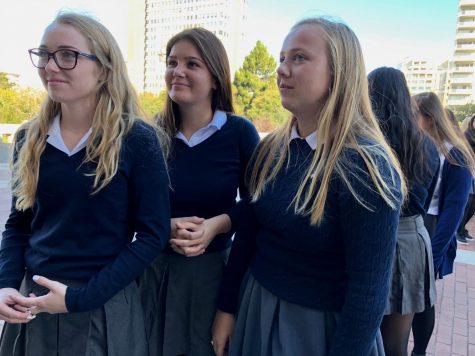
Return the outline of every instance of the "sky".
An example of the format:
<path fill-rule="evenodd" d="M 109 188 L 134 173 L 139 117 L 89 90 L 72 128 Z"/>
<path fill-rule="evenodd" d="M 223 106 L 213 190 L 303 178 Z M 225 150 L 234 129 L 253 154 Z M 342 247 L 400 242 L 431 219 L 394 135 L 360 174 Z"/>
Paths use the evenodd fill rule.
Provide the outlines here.
<path fill-rule="evenodd" d="M 436 64 L 450 58 L 453 53 L 456 29 L 458 0 L 248 0 L 249 6 L 247 39 L 245 44 L 246 54 L 252 49 L 257 40 L 261 40 L 268 48 L 271 54 L 278 58 L 282 42 L 293 23 L 305 17 L 325 15 L 343 21 L 353 29 L 361 43 L 368 72 L 379 66 L 396 66 L 406 57 L 428 60 Z M 97 18 L 114 34 L 125 56 L 127 48 L 127 12 L 128 0 L 0 0 L 0 71 L 20 74 L 19 84 L 23 86 L 41 87 L 36 71 L 31 64 L 26 49 L 38 46 L 44 29 L 51 21 L 59 10 L 68 9 L 84 11 Z"/>

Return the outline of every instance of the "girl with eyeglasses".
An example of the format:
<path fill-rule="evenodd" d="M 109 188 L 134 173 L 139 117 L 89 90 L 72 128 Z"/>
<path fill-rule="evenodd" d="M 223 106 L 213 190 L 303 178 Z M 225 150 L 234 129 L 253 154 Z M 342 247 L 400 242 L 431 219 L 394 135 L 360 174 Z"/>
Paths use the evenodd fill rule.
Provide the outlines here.
<path fill-rule="evenodd" d="M 5 226 L 0 251 L 0 319 L 6 320 L 0 344 L 0 355 L 141 355 L 147 355 L 143 312 L 135 280 L 159 253 L 168 240 L 170 231 L 168 180 L 161 144 L 166 148 L 166 138 L 159 140 L 160 131 L 138 118 L 137 98 L 128 78 L 124 61 L 116 41 L 108 30 L 94 19 L 76 13 L 61 13 L 45 30 L 39 48 L 30 50 L 30 55 L 48 94 L 40 113 L 21 127 L 15 138 L 12 187 L 13 195 L 11 212 Z"/>

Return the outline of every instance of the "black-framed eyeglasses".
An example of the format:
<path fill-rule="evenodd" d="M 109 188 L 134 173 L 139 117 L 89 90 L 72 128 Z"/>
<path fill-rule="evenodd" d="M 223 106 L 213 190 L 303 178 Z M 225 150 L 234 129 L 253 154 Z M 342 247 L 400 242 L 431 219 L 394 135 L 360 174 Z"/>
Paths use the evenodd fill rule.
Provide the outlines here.
<path fill-rule="evenodd" d="M 56 64 L 60 69 L 67 70 L 71 70 L 75 68 L 77 64 L 78 57 L 82 56 L 94 61 L 99 60 L 96 56 L 91 54 L 85 53 L 70 49 L 60 49 L 53 52 L 49 52 L 44 49 L 38 48 L 34 48 L 28 50 L 32 63 L 36 68 L 44 69 L 51 58 L 53 58 Z"/>

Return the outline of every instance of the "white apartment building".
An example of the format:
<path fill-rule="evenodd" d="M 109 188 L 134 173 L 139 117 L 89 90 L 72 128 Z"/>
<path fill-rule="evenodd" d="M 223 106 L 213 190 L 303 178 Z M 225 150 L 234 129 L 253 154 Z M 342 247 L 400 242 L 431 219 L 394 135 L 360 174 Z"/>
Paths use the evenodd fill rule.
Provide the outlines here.
<path fill-rule="evenodd" d="M 229 58 L 232 75 L 241 64 L 245 55 L 243 48 L 247 19 L 247 10 L 248 0 L 129 0 L 129 51 L 127 60 L 131 78 L 137 90 L 157 93 L 164 88 L 165 54 L 167 41 L 174 35 L 184 29 L 198 26 L 203 27 L 213 32 L 223 42 Z"/>
<path fill-rule="evenodd" d="M 422 59 L 416 59 L 406 58 L 400 66 L 401 71 L 403 72 L 406 78 L 407 84 L 411 94 L 412 95 L 419 93 L 428 91 L 432 91 L 434 87 L 434 83 L 436 76 L 436 71 L 433 65 Z"/>
<path fill-rule="evenodd" d="M 455 48 L 453 58 L 449 65 L 447 86 L 446 91 L 445 104 L 452 106 L 463 105 L 471 102 L 475 102 L 475 12 L 475 1 L 459 0 L 458 11 L 458 17 L 455 44 Z"/>
<path fill-rule="evenodd" d="M 445 94 L 449 61 L 445 61 L 438 65 L 436 65 L 424 59 L 405 58 L 403 62 L 398 65 L 398 68 L 404 73 L 410 93 L 413 95 L 423 92 L 431 91 L 436 93 L 443 102 Z"/>

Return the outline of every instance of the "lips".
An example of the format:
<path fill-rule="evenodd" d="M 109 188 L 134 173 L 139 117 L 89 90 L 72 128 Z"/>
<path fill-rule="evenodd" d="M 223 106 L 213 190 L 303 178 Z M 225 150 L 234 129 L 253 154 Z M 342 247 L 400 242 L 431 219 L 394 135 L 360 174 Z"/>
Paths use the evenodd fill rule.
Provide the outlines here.
<path fill-rule="evenodd" d="M 185 83 L 176 82 L 172 82 L 171 85 L 173 86 L 177 86 L 190 87 L 190 85 Z"/>
<path fill-rule="evenodd" d="M 52 79 L 47 79 L 47 83 L 51 85 L 62 84 L 62 83 L 66 83 L 66 81 L 54 78 L 50 78 Z"/>
<path fill-rule="evenodd" d="M 295 87 L 282 83 L 279 85 L 279 89 L 292 89 Z"/>

